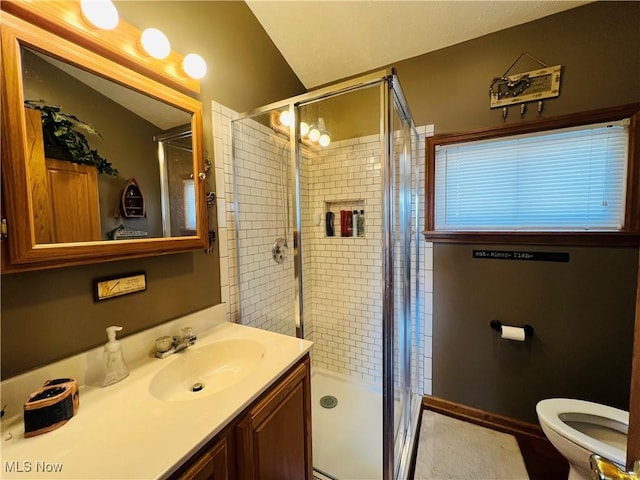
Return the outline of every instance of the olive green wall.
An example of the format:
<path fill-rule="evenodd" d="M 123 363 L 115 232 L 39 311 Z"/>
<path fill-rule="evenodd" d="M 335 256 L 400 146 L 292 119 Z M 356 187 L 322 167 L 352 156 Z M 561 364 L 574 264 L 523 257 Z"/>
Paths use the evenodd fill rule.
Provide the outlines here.
<path fill-rule="evenodd" d="M 535 403 L 542 398 L 564 396 L 582 398 L 627 408 L 628 403 L 638 248 L 566 248 L 514 246 L 492 246 L 496 249 L 517 250 L 570 251 L 572 260 L 567 264 L 538 262 L 473 260 L 471 250 L 491 245 L 434 245 L 432 394 L 463 404 L 536 423 Z M 597 2 L 396 64 L 398 75 L 417 125 L 434 124 L 436 133 L 454 132 L 502 124 L 501 111 L 489 109 L 489 86 L 493 77 L 501 75 L 522 52 L 527 52 L 550 65 L 562 64 L 561 97 L 544 101 L 544 117 L 640 101 L 640 2 Z M 511 324 L 531 323 L 537 331 L 533 341 L 524 345 L 499 339 L 488 323 L 495 318 Z M 518 63 L 512 73 L 535 69 L 537 65 L 529 60 Z M 509 108 L 507 123 L 520 122 L 518 107 Z M 530 106 L 524 120 L 536 119 L 535 105 Z"/>
<path fill-rule="evenodd" d="M 535 404 L 541 399 L 552 397 L 579 398 L 628 410 L 638 257 L 638 250 L 633 248 L 565 248 L 536 246 L 466 245 L 435 244 L 434 249 L 433 360 L 433 394 L 452 401 L 531 422 L 536 422 Z M 472 259 L 473 249 L 565 252 L 571 254 L 569 263 L 486 259 Z M 525 343 L 502 339 L 489 325 L 494 318 L 508 325 L 530 324 L 535 330 L 534 336 Z"/>
<path fill-rule="evenodd" d="M 1 353 L 2 379 L 24 371 L 102 344 L 105 340 L 104 328 L 116 324 L 124 326 L 124 336 L 220 302 L 219 262 L 216 254 L 208 256 L 202 251 L 76 267 L 3 275 L 1 281 Z M 304 88 L 264 31 L 244 2 L 188 2 L 184 1 L 136 2 L 116 2 L 121 17 L 141 29 L 154 26 L 163 30 L 171 41 L 173 49 L 184 54 L 194 51 L 202 55 L 208 65 L 208 74 L 201 82 L 201 95 L 204 112 L 205 150 L 213 153 L 213 139 L 211 121 L 211 101 L 215 100 L 237 111 L 242 111 L 304 92 Z M 98 303 L 93 302 L 92 279 L 144 269 L 147 275 L 148 291 Z"/>
<path fill-rule="evenodd" d="M 489 89 L 492 79 L 501 75 L 524 51 L 550 66 L 563 65 L 559 98 L 544 101 L 544 117 L 640 101 L 640 2 L 597 2 L 563 12 L 431 53 L 399 62 L 395 66 L 409 105 L 417 125 L 434 124 L 436 133 L 454 132 L 487 127 L 502 123 L 501 109 L 489 109 Z M 519 73 L 537 69 L 540 65 L 524 56 L 509 73 Z M 519 107 L 510 107 L 506 123 L 520 122 Z M 537 119 L 536 104 L 530 104 L 524 120 Z"/>

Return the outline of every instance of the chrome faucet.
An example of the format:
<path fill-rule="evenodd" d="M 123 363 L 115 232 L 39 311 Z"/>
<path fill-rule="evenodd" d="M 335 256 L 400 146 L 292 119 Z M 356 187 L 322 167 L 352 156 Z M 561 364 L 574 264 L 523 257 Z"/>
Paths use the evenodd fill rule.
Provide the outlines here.
<path fill-rule="evenodd" d="M 181 330 L 181 335 L 172 337 L 168 336 L 159 337 L 155 343 L 155 356 L 158 358 L 164 358 L 170 355 L 186 349 L 187 348 L 195 344 L 197 337 L 194 335 L 191 327 L 183 327 Z"/>

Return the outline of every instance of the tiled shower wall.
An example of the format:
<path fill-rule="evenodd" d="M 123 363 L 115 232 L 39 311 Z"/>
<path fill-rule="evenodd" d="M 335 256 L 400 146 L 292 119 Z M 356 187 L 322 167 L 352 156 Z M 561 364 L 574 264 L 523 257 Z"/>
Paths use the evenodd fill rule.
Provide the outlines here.
<path fill-rule="evenodd" d="M 239 229 L 236 245 L 240 260 L 237 274 L 239 283 L 239 304 L 242 323 L 256 327 L 288 335 L 295 335 L 294 312 L 295 291 L 294 287 L 292 220 L 288 206 L 288 181 L 290 173 L 288 142 L 277 137 L 257 122 L 248 120 L 234 123 L 232 134 L 236 137 L 239 147 L 235 149 L 233 161 L 237 199 L 237 209 L 228 210 L 228 220 L 238 220 Z M 290 250 L 284 263 L 275 263 L 272 253 L 273 244 L 280 238 L 285 239 Z"/>
<path fill-rule="evenodd" d="M 313 157 L 308 157 L 302 166 L 308 198 L 303 203 L 303 230 L 305 234 L 303 255 L 309 262 L 311 296 L 310 311 L 313 326 L 312 341 L 314 341 L 313 362 L 315 366 L 370 382 L 379 383 L 382 378 L 382 335 L 381 256 L 380 250 L 381 234 L 381 164 L 379 134 L 333 143 Z M 340 210 L 365 210 L 365 236 L 340 237 Z M 326 236 L 324 217 L 326 211 L 334 213 L 335 236 Z"/>
<path fill-rule="evenodd" d="M 380 250 L 381 214 L 379 136 L 375 135 L 338 142 L 319 152 L 307 152 L 301 164 L 303 241 L 302 245 L 304 280 L 304 315 L 305 337 L 315 342 L 312 354 L 313 365 L 371 382 L 379 382 L 381 375 L 381 254 Z M 242 323 L 290 334 L 293 323 L 292 299 L 273 292 L 286 291 L 293 295 L 292 258 L 279 266 L 271 259 L 270 250 L 275 236 L 281 236 L 273 210 L 279 204 L 277 163 L 286 152 L 274 138 L 271 130 L 256 122 L 242 121 L 242 132 L 234 131 L 234 135 L 240 134 L 244 150 L 236 159 L 238 181 L 244 183 L 253 196 L 239 199 L 244 210 L 253 205 L 242 223 L 240 243 L 242 271 L 238 272 L 233 190 L 234 168 L 231 133 L 231 122 L 238 114 L 214 102 L 213 119 L 221 267 L 222 298 L 228 305 L 228 319 L 239 322 L 239 301 L 242 301 Z M 431 349 L 432 247 L 421 238 L 421 225 L 415 225 L 419 250 L 418 294 L 414 308 L 418 308 L 419 322 L 414 328 L 412 378 L 414 391 L 431 393 Z M 340 237 L 340 210 L 354 205 L 365 210 L 365 237 Z M 422 126 L 418 131 L 420 139 L 419 152 L 420 174 L 415 177 L 420 199 L 424 199 L 424 136 L 433 132 Z M 326 237 L 324 215 L 328 209 L 335 212 L 336 237 Z M 424 202 L 418 201 L 418 220 L 422 222 Z M 258 186 L 271 183 L 271 194 Z M 240 299 L 238 283 L 244 293 Z"/>

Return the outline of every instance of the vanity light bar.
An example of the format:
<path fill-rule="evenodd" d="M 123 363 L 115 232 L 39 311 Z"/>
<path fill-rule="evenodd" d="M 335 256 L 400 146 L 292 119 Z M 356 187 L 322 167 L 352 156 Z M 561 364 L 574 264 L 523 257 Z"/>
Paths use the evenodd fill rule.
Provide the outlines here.
<path fill-rule="evenodd" d="M 318 151 L 318 146 L 323 147 L 327 147 L 331 142 L 330 134 L 326 129 L 325 123 L 323 118 L 319 117 L 316 124 L 310 125 L 302 120 L 299 125 L 300 142 L 309 147 L 314 151 Z M 284 110 L 280 111 L 272 111 L 270 114 L 270 123 L 272 128 L 282 134 L 288 137 L 292 120 L 290 116 L 289 110 Z"/>
<path fill-rule="evenodd" d="M 93 25 L 99 28 L 107 30 L 111 30 L 117 27 L 119 21 L 119 17 L 117 9 L 111 0 L 81 0 L 81 10 L 84 18 Z M 147 28 L 141 33 L 139 45 L 142 51 L 154 58 L 160 60 L 166 59 L 171 52 L 170 42 L 165 34 L 157 28 Z M 198 80 L 202 78 L 206 75 L 207 69 L 206 63 L 202 57 L 194 53 L 190 53 L 183 58 L 182 65 L 183 72 L 192 78 Z"/>
<path fill-rule="evenodd" d="M 101 20 L 93 21 L 83 11 L 83 4 L 90 5 L 88 9 L 113 9 L 117 17 L 117 9 L 110 0 L 66 0 L 46 1 L 2 0 L 2 11 L 8 13 L 84 47 L 124 66 L 182 91 L 200 94 L 200 83 L 198 79 L 189 75 L 183 66 L 184 56 L 172 50 L 165 59 L 154 58 L 141 48 L 141 30 L 118 17 L 117 26 L 110 30 L 106 30 L 99 25 Z"/>

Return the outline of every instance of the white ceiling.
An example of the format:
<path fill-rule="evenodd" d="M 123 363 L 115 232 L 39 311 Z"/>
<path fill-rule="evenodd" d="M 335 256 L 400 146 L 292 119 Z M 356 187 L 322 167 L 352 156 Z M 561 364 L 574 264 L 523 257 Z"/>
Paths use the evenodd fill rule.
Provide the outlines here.
<path fill-rule="evenodd" d="M 408 1 L 386 0 L 352 0 L 342 1 L 292 0 L 286 1 L 264 0 L 244 0 L 298 77 L 307 89 L 315 87 L 478 37 L 585 4 L 592 0 L 506 0 L 496 1 L 418 0 Z"/>

